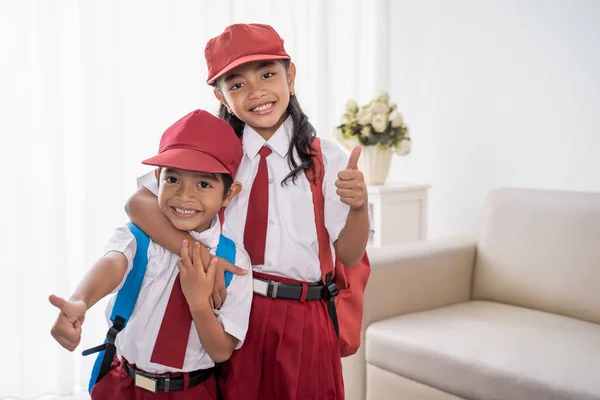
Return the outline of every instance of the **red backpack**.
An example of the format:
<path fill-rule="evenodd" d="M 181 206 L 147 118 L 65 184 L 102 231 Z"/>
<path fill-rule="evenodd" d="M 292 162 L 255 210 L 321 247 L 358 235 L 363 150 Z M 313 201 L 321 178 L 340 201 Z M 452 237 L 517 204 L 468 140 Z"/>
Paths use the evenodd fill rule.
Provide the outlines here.
<path fill-rule="evenodd" d="M 360 345 L 360 337 L 363 313 L 363 296 L 370 272 L 370 263 L 366 251 L 362 258 L 355 266 L 347 267 L 335 257 L 335 264 L 331 250 L 329 236 L 325 226 L 324 215 L 324 200 L 322 189 L 324 174 L 324 166 L 320 142 L 319 138 L 314 138 L 312 144 L 314 148 L 315 171 L 307 169 L 305 173 L 311 185 L 319 249 L 319 257 L 323 282 L 329 291 L 328 310 L 339 339 L 340 349 L 342 357 L 353 355 L 358 349 Z"/>

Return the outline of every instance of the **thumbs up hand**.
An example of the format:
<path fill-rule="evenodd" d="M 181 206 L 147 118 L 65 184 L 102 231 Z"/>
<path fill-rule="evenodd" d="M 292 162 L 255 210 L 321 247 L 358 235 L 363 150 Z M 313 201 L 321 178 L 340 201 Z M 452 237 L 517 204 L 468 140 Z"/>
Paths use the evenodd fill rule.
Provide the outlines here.
<path fill-rule="evenodd" d="M 81 326 L 85 318 L 85 313 L 87 310 L 87 306 L 82 300 L 73 301 L 69 301 L 51 294 L 49 298 L 50 303 L 61 311 L 56 321 L 51 330 L 51 334 L 59 344 L 68 350 L 73 351 L 78 345 L 81 339 L 82 330 Z"/>
<path fill-rule="evenodd" d="M 358 162 L 361 152 L 361 146 L 356 146 L 352 151 L 349 157 L 348 163 L 345 170 L 340 171 L 338 174 L 338 178 L 335 183 L 337 190 L 337 194 L 339 195 L 342 202 L 348 205 L 353 209 L 359 209 L 367 203 L 367 190 L 363 174 L 358 168 Z"/>

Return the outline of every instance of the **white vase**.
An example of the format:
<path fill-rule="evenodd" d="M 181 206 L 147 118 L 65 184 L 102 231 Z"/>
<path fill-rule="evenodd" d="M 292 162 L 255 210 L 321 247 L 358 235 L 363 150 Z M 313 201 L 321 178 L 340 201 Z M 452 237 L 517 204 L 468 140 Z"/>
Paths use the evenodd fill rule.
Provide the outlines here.
<path fill-rule="evenodd" d="M 359 168 L 363 173 L 367 185 L 383 185 L 387 178 L 390 166 L 393 149 L 390 148 L 386 149 L 380 148 L 379 146 L 363 146 L 359 160 Z"/>

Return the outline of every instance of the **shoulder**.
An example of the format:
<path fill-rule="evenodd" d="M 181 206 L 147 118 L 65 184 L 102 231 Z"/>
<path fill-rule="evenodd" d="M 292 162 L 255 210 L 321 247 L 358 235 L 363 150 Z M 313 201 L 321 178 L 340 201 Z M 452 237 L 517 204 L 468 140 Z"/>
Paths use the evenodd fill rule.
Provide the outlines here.
<path fill-rule="evenodd" d="M 323 160 L 326 168 L 329 164 L 330 165 L 337 169 L 346 165 L 348 160 L 348 156 L 342 147 L 335 142 L 329 139 L 322 139 L 321 137 L 320 141 L 321 145 L 321 149 L 323 156 Z"/>
<path fill-rule="evenodd" d="M 131 231 L 127 225 L 123 225 L 116 228 L 113 232 L 110 238 L 110 243 L 122 243 L 126 244 L 131 243 L 136 243 L 136 239 L 134 234 Z"/>
<path fill-rule="evenodd" d="M 107 243 L 104 249 L 105 254 L 109 252 L 114 251 L 122 253 L 131 261 L 135 255 L 137 251 L 138 246 L 134 235 L 126 224 L 118 227 L 114 230 Z"/>

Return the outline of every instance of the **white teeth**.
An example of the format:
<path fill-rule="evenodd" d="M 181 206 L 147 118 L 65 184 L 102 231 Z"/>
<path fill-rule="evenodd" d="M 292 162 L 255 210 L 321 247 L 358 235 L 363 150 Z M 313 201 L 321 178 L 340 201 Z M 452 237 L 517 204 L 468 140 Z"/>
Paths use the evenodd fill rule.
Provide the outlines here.
<path fill-rule="evenodd" d="M 175 207 L 174 208 L 178 213 L 191 215 L 197 212 L 196 210 L 188 210 L 182 209 Z"/>
<path fill-rule="evenodd" d="M 252 112 L 262 111 L 268 109 L 272 107 L 274 103 L 268 103 L 257 107 L 253 109 L 252 108 Z"/>

